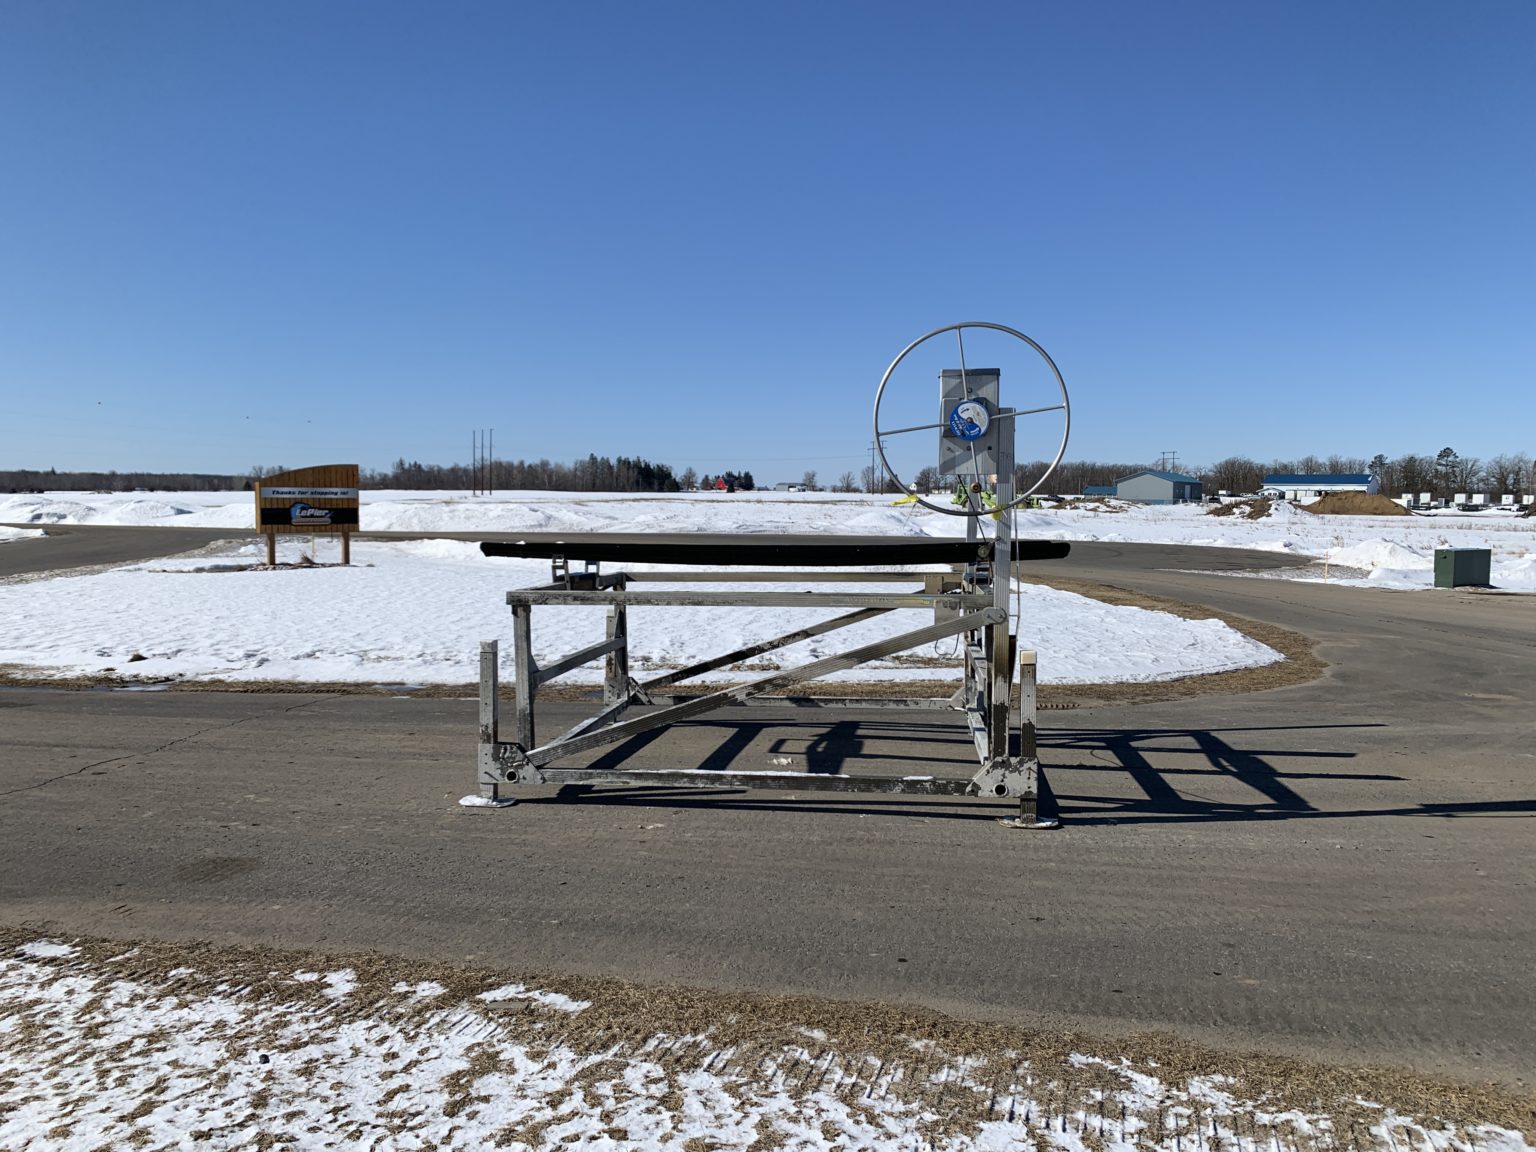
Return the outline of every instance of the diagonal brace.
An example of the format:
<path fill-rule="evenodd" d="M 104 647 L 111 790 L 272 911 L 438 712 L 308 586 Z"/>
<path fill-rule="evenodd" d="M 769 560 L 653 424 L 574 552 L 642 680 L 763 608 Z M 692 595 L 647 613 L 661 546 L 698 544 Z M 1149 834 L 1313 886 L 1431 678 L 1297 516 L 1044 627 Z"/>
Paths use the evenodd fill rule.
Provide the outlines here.
<path fill-rule="evenodd" d="M 654 690 L 675 684 L 713 670 L 810 638 L 846 627 L 894 610 L 886 608 L 868 608 L 857 611 L 722 655 L 688 667 L 670 672 L 647 681 L 640 685 L 640 691 L 647 694 Z"/>
<path fill-rule="evenodd" d="M 880 641 L 688 701 L 593 732 L 513 754 L 516 761 L 532 766 L 546 765 L 564 757 L 623 740 L 641 732 L 701 714 L 756 696 L 817 678 L 949 636 L 985 626 L 1006 623 L 1007 612 L 994 606 Z"/>
<path fill-rule="evenodd" d="M 551 681 L 575 668 L 591 662 L 624 647 L 626 641 L 622 637 L 601 641 L 548 664 L 536 666 L 534 670 L 535 683 L 542 685 Z"/>

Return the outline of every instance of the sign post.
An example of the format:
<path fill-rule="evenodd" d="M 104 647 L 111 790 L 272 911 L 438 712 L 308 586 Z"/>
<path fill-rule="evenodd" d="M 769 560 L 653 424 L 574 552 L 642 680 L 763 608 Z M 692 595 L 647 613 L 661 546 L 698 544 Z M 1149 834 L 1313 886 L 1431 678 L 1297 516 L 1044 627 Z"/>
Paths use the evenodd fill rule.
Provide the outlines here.
<path fill-rule="evenodd" d="M 267 564 L 276 565 L 276 539 L 279 534 L 341 535 L 342 564 L 350 565 L 350 535 L 359 528 L 359 467 L 354 464 L 317 466 L 287 471 L 266 477 L 254 484 L 256 526 L 267 538 Z"/>

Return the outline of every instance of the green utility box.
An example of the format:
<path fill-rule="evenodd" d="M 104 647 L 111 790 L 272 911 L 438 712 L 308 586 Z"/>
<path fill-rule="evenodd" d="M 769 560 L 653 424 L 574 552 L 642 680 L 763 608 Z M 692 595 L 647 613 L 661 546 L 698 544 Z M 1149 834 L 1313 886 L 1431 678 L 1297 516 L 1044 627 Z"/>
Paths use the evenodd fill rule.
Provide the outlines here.
<path fill-rule="evenodd" d="M 1488 586 L 1491 581 L 1491 550 L 1475 548 L 1441 548 L 1434 551 L 1434 586 L 1442 588 L 1452 588 L 1462 586 Z"/>

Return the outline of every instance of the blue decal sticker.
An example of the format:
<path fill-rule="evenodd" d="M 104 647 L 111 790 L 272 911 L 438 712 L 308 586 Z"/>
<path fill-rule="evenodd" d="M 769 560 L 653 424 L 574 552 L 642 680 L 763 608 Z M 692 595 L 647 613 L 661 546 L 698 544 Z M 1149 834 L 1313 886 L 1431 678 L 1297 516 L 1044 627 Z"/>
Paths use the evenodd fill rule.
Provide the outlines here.
<path fill-rule="evenodd" d="M 990 422 L 990 417 L 984 404 L 975 400 L 969 400 L 961 403 L 954 408 L 949 418 L 948 425 L 950 435 L 965 441 L 975 441 L 984 435 Z"/>

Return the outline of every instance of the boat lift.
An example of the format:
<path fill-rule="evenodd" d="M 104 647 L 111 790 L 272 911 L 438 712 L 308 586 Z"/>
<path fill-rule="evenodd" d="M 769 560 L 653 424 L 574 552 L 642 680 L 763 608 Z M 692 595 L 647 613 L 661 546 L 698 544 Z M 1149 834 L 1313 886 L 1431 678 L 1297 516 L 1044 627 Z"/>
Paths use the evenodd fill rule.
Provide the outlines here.
<path fill-rule="evenodd" d="M 1062 376 L 1043 348 L 1022 333 L 1001 325 L 969 321 L 934 330 L 906 347 L 887 369 L 874 398 L 875 444 L 885 471 L 906 490 L 886 455 L 884 437 L 938 432 L 940 474 L 955 479 L 955 495 L 940 502 L 914 491 L 915 503 L 965 520 L 965 539 L 778 536 L 629 536 L 481 543 L 484 555 L 551 559 L 551 582 L 506 593 L 513 620 L 514 713 L 510 740 L 502 739 L 499 691 L 500 641 L 482 641 L 479 658 L 478 794 L 461 802 L 471 806 L 510 806 L 519 787 L 564 784 L 768 788 L 1017 798 L 1018 816 L 1002 822 L 1020 828 L 1055 827 L 1038 812 L 1041 775 L 1036 743 L 1036 652 L 1019 649 L 1009 629 L 1008 597 L 1013 563 L 1065 558 L 1069 544 L 1012 538 L 1009 513 L 1039 489 L 1065 452 L 1070 425 L 1069 399 Z M 725 707 L 740 706 L 947 709 L 962 712 L 975 745 L 980 770 L 968 777 L 559 766 L 566 759 Z M 851 609 L 841 616 L 638 682 L 630 673 L 630 609 L 656 606 L 826 608 Z M 960 637 L 961 687 L 951 697 L 911 699 L 792 695 L 793 690 L 813 680 L 950 637 Z M 934 623 L 791 668 L 700 694 L 674 691 L 695 678 L 895 610 L 931 610 Z M 1000 371 L 965 366 L 965 334 L 983 328 L 1022 340 L 1046 362 L 1060 402 L 1023 411 L 999 406 Z M 941 371 L 938 420 L 906 427 L 882 427 L 882 401 L 895 370 L 922 344 L 952 332 L 957 343 L 959 368 Z M 606 661 L 601 710 L 560 735 L 539 742 L 536 725 L 538 690 L 567 672 L 600 659 Z M 535 661 L 532 640 L 533 609 L 603 606 L 608 619 L 604 639 L 553 661 Z M 1015 426 L 1021 417 L 1061 412 L 1062 435 L 1051 465 L 1023 493 L 1014 490 Z M 711 588 L 646 590 L 647 583 L 696 585 L 741 583 L 914 584 L 912 591 L 754 591 Z M 631 571 L 625 565 L 662 564 L 733 571 Z M 891 571 L 892 567 L 937 565 L 944 571 Z M 981 531 L 984 517 L 996 527 L 990 538 Z"/>

